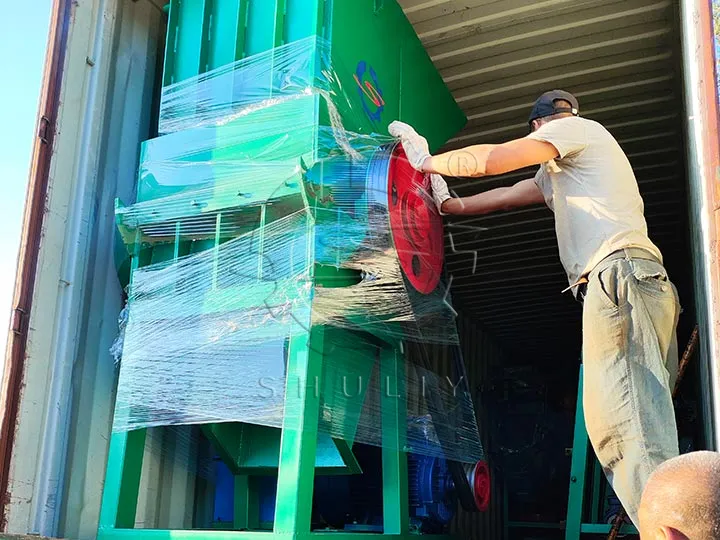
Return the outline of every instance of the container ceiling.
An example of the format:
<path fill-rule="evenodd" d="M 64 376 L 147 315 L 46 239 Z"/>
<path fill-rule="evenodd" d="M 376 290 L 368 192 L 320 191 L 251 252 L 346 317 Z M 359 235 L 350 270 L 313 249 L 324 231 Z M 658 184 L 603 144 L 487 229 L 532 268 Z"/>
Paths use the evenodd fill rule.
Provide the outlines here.
<path fill-rule="evenodd" d="M 572 92 L 580 102 L 581 115 L 603 123 L 619 141 L 633 165 L 645 203 L 650 235 L 663 251 L 669 271 L 683 297 L 690 298 L 685 242 L 686 216 L 679 37 L 677 32 L 676 5 L 669 0 L 399 0 L 434 62 L 468 117 L 466 128 L 447 144 L 447 149 L 473 144 L 502 142 L 527 135 L 527 115 L 538 94 L 557 87 Z M 446 221 L 447 264 L 454 302 L 488 329 L 507 347 L 520 355 L 549 360 L 577 360 L 581 338 L 581 307 L 567 294 L 559 294 L 568 284 L 559 260 L 552 213 L 543 205 L 509 212 Z M 500 177 L 450 180 L 450 187 L 461 197 L 495 187 L 506 186 L 534 174 L 533 169 Z"/>

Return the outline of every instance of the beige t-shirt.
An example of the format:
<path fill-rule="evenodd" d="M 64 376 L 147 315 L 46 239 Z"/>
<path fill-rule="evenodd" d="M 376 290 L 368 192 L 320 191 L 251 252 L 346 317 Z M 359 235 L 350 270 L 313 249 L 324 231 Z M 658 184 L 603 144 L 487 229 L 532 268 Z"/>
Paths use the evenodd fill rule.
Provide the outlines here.
<path fill-rule="evenodd" d="M 555 213 L 555 224 L 561 261 L 572 285 L 589 272 L 604 258 L 618 249 L 632 247 L 643 248 L 650 251 L 662 262 L 660 250 L 649 240 L 644 213 L 644 206 L 632 168 L 626 156 L 613 136 L 600 123 L 580 117 L 567 117 L 550 121 L 528 136 L 532 139 L 549 142 L 558 150 L 559 158 L 542 164 L 534 179 L 542 193 L 548 206 Z"/>

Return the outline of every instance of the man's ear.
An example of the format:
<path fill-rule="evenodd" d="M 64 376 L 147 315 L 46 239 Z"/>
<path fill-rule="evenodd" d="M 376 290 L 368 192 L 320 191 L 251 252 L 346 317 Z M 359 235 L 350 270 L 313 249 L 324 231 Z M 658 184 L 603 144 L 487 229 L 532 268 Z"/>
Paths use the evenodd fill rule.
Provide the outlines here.
<path fill-rule="evenodd" d="M 657 530 L 653 539 L 651 540 L 690 540 L 687 536 L 672 527 L 663 526 Z"/>

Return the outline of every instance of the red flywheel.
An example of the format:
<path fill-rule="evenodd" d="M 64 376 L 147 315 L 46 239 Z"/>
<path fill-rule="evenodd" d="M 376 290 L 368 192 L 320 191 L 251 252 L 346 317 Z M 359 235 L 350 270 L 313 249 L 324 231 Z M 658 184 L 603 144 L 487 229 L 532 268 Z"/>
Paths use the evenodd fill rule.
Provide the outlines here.
<path fill-rule="evenodd" d="M 474 470 L 472 487 L 476 506 L 478 510 L 483 512 L 488 510 L 491 494 L 491 483 L 490 470 L 487 462 L 482 460 L 476 463 Z"/>
<path fill-rule="evenodd" d="M 393 152 L 389 168 L 388 185 L 388 202 L 391 229 L 400 264 L 407 278 L 415 289 L 424 294 L 428 294 L 436 288 L 440 280 L 443 263 L 443 227 L 442 218 L 437 211 L 430 195 L 430 185 L 428 176 L 413 169 L 407 160 L 402 146 L 397 144 Z"/>

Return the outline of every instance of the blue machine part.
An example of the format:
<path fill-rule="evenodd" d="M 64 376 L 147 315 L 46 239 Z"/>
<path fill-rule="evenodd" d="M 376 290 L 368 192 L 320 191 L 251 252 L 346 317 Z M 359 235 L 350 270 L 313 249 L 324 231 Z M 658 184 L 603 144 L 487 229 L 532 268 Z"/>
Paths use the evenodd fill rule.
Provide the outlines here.
<path fill-rule="evenodd" d="M 258 493 L 259 514 L 259 520 L 261 525 L 274 523 L 275 506 L 277 495 L 277 478 L 273 476 L 256 477 Z"/>
<path fill-rule="evenodd" d="M 217 524 L 232 524 L 234 517 L 234 477 L 231 471 L 220 458 L 216 456 L 214 460 L 215 486 L 213 516 L 213 522 Z M 252 478 L 258 492 L 259 521 L 261 525 L 273 523 L 274 519 L 275 505 L 277 487 L 277 478 L 273 476 L 256 476 Z"/>
<path fill-rule="evenodd" d="M 409 499 L 410 509 L 414 524 L 423 532 L 440 532 L 452 519 L 456 511 L 457 501 L 454 495 L 454 486 L 449 468 L 445 459 L 414 454 L 408 454 Z"/>
<path fill-rule="evenodd" d="M 377 448 L 356 444 L 355 451 L 364 471 L 364 474 L 344 476 L 318 476 L 315 483 L 315 499 L 316 513 L 314 522 L 317 526 L 334 528 L 349 531 L 382 532 L 382 501 L 381 452 Z M 408 453 L 409 502 L 412 526 L 419 532 L 428 534 L 441 533 L 454 516 L 457 505 L 451 474 L 445 459 Z M 215 523 L 233 523 L 234 479 L 229 469 L 219 459 L 215 461 L 216 477 L 214 519 Z M 276 493 L 276 476 L 257 476 L 253 478 L 258 493 L 260 526 L 269 526 L 274 520 Z"/>
<path fill-rule="evenodd" d="M 365 242 L 372 248 L 378 249 L 376 235 L 381 223 L 386 223 L 388 218 L 388 178 L 394 145 L 385 145 L 374 151 L 367 159 L 352 161 L 343 156 L 325 159 L 304 172 L 303 179 L 317 223 L 316 259 L 319 263 L 340 265 L 355 255 Z"/>
<path fill-rule="evenodd" d="M 213 517 L 214 523 L 227 523 L 231 524 L 233 521 L 233 510 L 234 478 L 230 470 L 222 460 L 217 455 L 213 460 L 215 479 L 215 487 Z"/>

